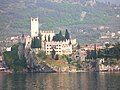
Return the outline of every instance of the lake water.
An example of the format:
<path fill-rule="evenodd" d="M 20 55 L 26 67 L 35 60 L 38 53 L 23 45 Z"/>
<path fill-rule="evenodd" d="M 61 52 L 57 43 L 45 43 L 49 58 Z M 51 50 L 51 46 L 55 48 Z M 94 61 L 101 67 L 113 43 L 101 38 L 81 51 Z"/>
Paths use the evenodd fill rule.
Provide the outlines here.
<path fill-rule="evenodd" d="M 10 74 L 0 73 L 0 90 L 120 90 L 120 73 L 49 73 L 43 74 L 45 73 L 27 74 Z"/>

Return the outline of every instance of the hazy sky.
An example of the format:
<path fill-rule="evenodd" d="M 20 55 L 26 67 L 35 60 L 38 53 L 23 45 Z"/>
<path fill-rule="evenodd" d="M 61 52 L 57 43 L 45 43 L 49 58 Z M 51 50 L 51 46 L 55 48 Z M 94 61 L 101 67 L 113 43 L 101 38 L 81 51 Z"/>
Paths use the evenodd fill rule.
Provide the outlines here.
<path fill-rule="evenodd" d="M 108 1 L 115 4 L 120 4 L 120 0 L 98 0 L 96 1 L 108 2 Z"/>

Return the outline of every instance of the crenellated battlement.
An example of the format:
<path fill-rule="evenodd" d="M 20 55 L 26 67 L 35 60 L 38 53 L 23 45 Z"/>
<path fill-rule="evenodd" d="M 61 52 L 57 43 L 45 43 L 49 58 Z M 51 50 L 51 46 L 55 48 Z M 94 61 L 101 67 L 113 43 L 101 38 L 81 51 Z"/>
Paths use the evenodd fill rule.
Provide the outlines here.
<path fill-rule="evenodd" d="M 55 32 L 53 30 L 49 31 L 41 31 L 40 29 L 40 33 L 46 33 L 46 34 L 50 33 L 50 34 Z"/>

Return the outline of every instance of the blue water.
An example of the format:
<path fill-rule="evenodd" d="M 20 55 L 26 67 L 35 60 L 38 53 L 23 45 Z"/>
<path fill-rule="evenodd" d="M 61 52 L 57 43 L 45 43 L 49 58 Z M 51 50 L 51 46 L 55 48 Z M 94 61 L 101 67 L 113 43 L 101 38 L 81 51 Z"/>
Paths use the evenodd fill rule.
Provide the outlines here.
<path fill-rule="evenodd" d="M 45 73 L 39 74 L 41 73 L 31 74 L 10 74 L 0 73 L 0 90 L 120 90 L 120 73 L 49 73 L 43 74 Z"/>

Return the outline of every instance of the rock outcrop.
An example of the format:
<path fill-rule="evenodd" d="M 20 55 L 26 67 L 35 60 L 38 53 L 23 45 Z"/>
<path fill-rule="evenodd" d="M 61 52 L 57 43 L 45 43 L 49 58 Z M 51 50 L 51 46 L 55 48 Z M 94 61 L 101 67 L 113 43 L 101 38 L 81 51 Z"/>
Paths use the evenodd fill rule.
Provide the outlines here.
<path fill-rule="evenodd" d="M 38 73 L 36 72 L 41 73 L 52 73 L 57 71 L 54 70 L 44 62 L 39 59 L 39 61 L 35 54 L 32 50 L 30 51 L 31 50 L 26 50 L 25 56 L 27 61 L 27 64 L 28 72 L 34 72 Z"/>

